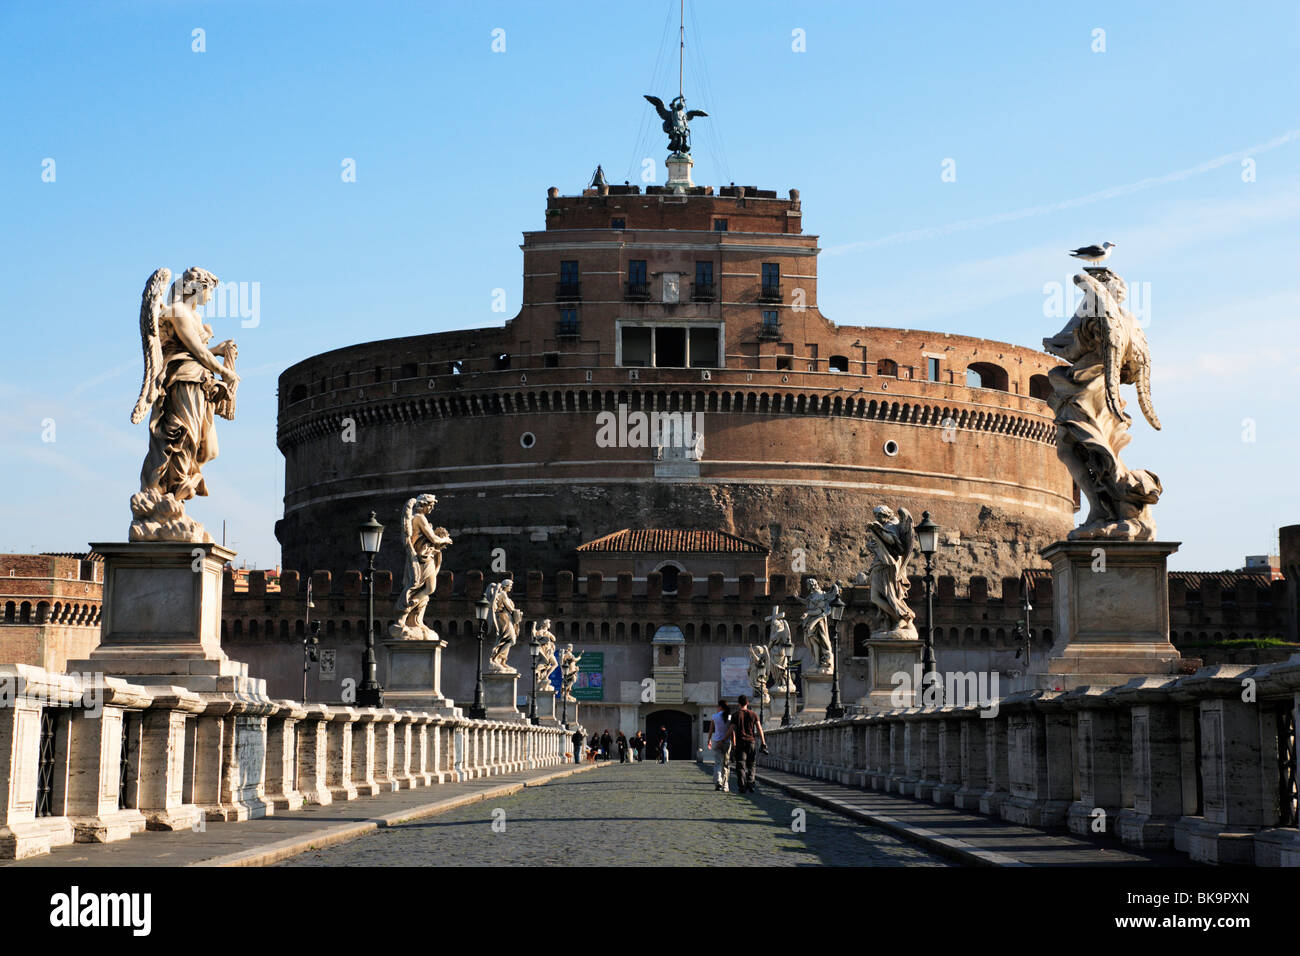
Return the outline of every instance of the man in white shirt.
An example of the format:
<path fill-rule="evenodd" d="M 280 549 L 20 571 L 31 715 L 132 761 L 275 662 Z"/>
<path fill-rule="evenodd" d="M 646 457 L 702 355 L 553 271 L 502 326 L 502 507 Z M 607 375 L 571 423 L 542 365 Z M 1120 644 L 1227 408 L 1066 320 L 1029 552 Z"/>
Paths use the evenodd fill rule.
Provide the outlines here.
<path fill-rule="evenodd" d="M 713 729 L 707 746 L 714 752 L 715 762 L 714 769 L 715 791 L 729 792 L 730 757 L 733 741 L 733 728 L 731 724 L 729 705 L 721 698 L 718 703 L 719 709 L 711 717 Z"/>

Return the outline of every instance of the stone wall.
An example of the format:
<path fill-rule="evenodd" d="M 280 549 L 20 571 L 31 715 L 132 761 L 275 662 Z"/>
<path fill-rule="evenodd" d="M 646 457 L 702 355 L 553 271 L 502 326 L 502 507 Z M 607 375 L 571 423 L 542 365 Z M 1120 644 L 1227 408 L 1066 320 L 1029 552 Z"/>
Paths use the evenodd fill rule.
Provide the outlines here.
<path fill-rule="evenodd" d="M 1175 848 L 1200 863 L 1300 866 L 1300 832 L 1297 828 L 1295 725 L 1300 711 L 1300 653 L 1283 662 L 1256 667 L 1216 666 L 1179 678 L 1139 678 L 1106 691 L 1084 687 L 1069 692 L 1027 691 L 1007 696 L 997 707 L 959 706 L 909 709 L 767 730 L 770 754 L 758 758 L 761 766 L 914 797 L 1049 830 L 1064 829 L 1140 847 Z"/>

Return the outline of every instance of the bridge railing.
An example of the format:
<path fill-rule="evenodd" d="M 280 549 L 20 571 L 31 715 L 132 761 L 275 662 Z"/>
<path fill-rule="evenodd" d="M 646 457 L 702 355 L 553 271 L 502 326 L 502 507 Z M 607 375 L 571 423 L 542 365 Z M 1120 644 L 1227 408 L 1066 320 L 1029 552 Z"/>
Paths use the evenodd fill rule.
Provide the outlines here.
<path fill-rule="evenodd" d="M 331 706 L 195 693 L 173 686 L 144 686 L 101 675 L 64 675 L 25 665 L 0 665 L 0 781 L 7 783 L 0 801 L 0 858 L 24 858 L 70 842 L 110 842 L 147 829 L 199 829 L 211 821 L 240 821 L 312 804 L 325 804 L 379 793 L 563 764 L 570 757 L 570 730 L 518 722 L 472 719 L 419 710 Z"/>
<path fill-rule="evenodd" d="M 903 794 L 1036 827 L 1107 836 L 1136 847 L 1173 848 L 1200 862 L 1300 866 L 1300 831 L 1297 827 L 1296 724 L 1300 717 L 1300 654 L 1284 662 L 1256 666 L 1218 665 L 1178 678 L 1137 678 L 1120 687 L 1018 692 L 987 708 L 977 705 L 902 709 L 766 730 L 770 754 L 759 758 L 762 766 L 858 787 Z"/>

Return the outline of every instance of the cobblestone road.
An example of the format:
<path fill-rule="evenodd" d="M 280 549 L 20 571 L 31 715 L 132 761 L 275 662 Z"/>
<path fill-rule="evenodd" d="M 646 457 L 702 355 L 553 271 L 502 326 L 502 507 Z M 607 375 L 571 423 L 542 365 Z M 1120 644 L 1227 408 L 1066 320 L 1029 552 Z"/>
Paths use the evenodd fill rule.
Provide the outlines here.
<path fill-rule="evenodd" d="M 392 828 L 332 848 L 306 853 L 280 864 L 288 866 L 407 865 L 411 866 L 476 865 L 542 866 L 549 865 L 722 865 L 944 866 L 950 863 L 895 837 L 769 790 L 750 795 L 716 793 L 710 772 L 684 760 L 664 766 L 654 763 L 618 765 L 560 780 L 498 800 L 489 801 Z M 795 832 L 796 810 L 803 810 L 804 832 Z"/>

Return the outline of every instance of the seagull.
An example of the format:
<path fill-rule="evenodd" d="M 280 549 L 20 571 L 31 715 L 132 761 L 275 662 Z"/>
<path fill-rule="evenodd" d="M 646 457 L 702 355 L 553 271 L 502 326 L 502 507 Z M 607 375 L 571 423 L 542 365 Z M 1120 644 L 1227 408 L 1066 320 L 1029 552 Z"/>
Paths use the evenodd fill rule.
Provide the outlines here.
<path fill-rule="evenodd" d="M 1078 248 L 1069 252 L 1070 256 L 1083 260 L 1089 261 L 1095 264 L 1104 261 L 1110 254 L 1117 244 L 1110 242 L 1104 242 L 1099 245 L 1092 245 Z"/>

